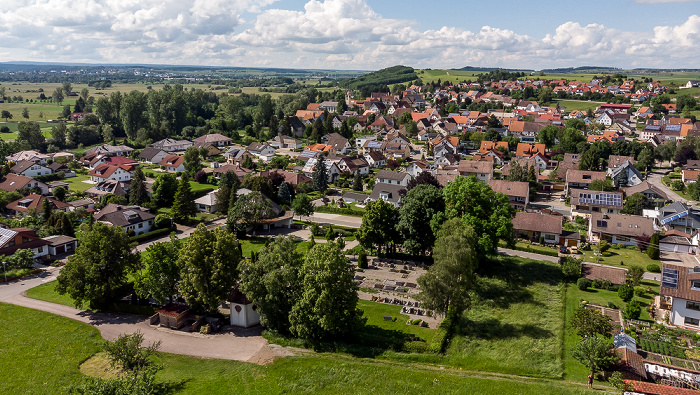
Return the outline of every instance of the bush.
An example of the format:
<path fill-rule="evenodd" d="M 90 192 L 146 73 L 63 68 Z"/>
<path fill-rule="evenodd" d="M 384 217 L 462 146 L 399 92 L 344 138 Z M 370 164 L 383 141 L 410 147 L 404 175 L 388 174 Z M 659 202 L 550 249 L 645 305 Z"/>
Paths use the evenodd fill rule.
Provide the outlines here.
<path fill-rule="evenodd" d="M 358 258 L 358 267 L 362 269 L 367 269 L 368 267 L 368 262 L 365 250 L 363 249 L 359 251 Z"/>
<path fill-rule="evenodd" d="M 544 244 L 544 236 L 540 236 L 539 239 L 539 244 Z"/>
<path fill-rule="evenodd" d="M 565 278 L 574 279 L 580 277 L 581 273 L 581 261 L 571 257 L 561 257 L 560 260 L 562 273 Z"/>
<path fill-rule="evenodd" d="M 617 309 L 618 308 L 616 304 L 614 302 L 610 301 L 608 301 L 607 304 L 608 308 L 615 309 Z"/>
<path fill-rule="evenodd" d="M 635 300 L 627 304 L 626 308 L 624 310 L 623 317 L 626 319 L 637 319 L 640 317 L 641 313 L 641 307 L 639 302 Z"/>
<path fill-rule="evenodd" d="M 661 271 L 661 269 L 659 265 L 654 263 L 647 265 L 646 270 L 649 272 L 656 273 L 660 273 Z"/>
<path fill-rule="evenodd" d="M 172 221 L 170 216 L 166 214 L 158 214 L 155 219 L 154 222 L 156 228 L 159 229 L 163 229 L 170 228 Z"/>
<path fill-rule="evenodd" d="M 641 288 L 635 288 L 635 295 L 642 298 L 646 297 L 646 292 L 643 288 L 639 287 Z"/>
<path fill-rule="evenodd" d="M 577 281 L 577 286 L 580 290 L 585 291 L 589 288 L 590 284 L 590 282 L 588 279 L 584 278 L 579 278 Z"/>
<path fill-rule="evenodd" d="M 169 228 L 165 228 L 163 229 L 159 229 L 155 230 L 135 236 L 131 236 L 130 239 L 131 241 L 140 242 L 167 235 L 171 232 Z"/>
<path fill-rule="evenodd" d="M 647 254 L 651 259 L 658 260 L 660 256 L 659 243 L 659 237 L 658 232 L 651 236 L 649 248 L 648 246 L 647 250 Z"/>
<path fill-rule="evenodd" d="M 201 170 L 194 174 L 194 180 L 198 183 L 203 184 L 207 182 L 207 173 L 202 170 Z"/>
<path fill-rule="evenodd" d="M 607 241 L 603 240 L 599 242 L 598 248 L 599 246 L 599 252 L 604 253 L 610 248 L 610 245 Z"/>
<path fill-rule="evenodd" d="M 622 284 L 618 290 L 618 294 L 621 299 L 625 302 L 628 302 L 633 298 L 634 294 L 634 289 L 628 284 Z"/>

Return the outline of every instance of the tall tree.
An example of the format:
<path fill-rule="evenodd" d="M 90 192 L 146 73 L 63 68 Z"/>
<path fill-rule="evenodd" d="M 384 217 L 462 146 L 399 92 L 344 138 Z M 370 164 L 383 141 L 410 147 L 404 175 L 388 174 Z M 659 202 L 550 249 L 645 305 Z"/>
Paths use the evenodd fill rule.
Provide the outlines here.
<path fill-rule="evenodd" d="M 441 190 L 437 186 L 423 184 L 411 189 L 402 200 L 402 205 L 399 211 L 398 222 L 396 226 L 397 230 L 402 236 L 404 249 L 415 255 L 420 254 L 424 254 L 426 250 L 431 249 L 435 241 L 435 237 L 430 224 L 433 217 L 436 213 L 444 211 L 445 207 L 444 201 Z"/>
<path fill-rule="evenodd" d="M 291 201 L 291 195 L 288 184 L 286 182 L 282 182 L 278 190 L 277 198 L 280 203 L 284 202 L 288 202 L 287 203 Z"/>
<path fill-rule="evenodd" d="M 148 115 L 147 111 L 148 107 L 148 100 L 145 94 L 138 91 L 134 90 L 129 93 L 122 96 L 120 100 L 120 107 L 119 114 L 122 125 L 127 137 L 131 140 L 135 140 L 137 137 L 138 130 L 146 126 L 148 119 Z"/>
<path fill-rule="evenodd" d="M 195 147 L 190 147 L 185 150 L 184 156 L 184 164 L 185 170 L 189 175 L 189 177 L 193 177 L 196 172 L 202 169 L 202 167 L 199 150 Z"/>
<path fill-rule="evenodd" d="M 360 171 L 356 171 L 354 175 L 353 182 L 353 190 L 358 191 L 363 191 L 363 185 L 362 178 L 359 172 Z"/>
<path fill-rule="evenodd" d="M 641 193 L 636 193 L 626 198 L 624 204 L 621 214 L 642 215 L 643 210 L 647 202 L 647 199 L 645 195 Z"/>
<path fill-rule="evenodd" d="M 180 271 L 177 263 L 183 242 L 172 234 L 169 242 L 160 242 L 149 245 L 146 250 L 140 253 L 141 265 L 139 270 L 135 272 L 134 288 L 141 297 L 152 296 L 160 305 L 164 304 L 167 298 L 173 298 L 177 293 L 177 286 L 180 279 Z"/>
<path fill-rule="evenodd" d="M 267 328 L 284 334 L 289 332 L 290 325 L 289 320 L 290 313 L 302 290 L 300 280 L 303 258 L 297 250 L 297 245 L 291 237 L 277 237 L 261 251 L 255 260 L 241 261 L 241 283 L 240 288 L 249 300 L 256 304 L 261 315 L 261 324 Z"/>
<path fill-rule="evenodd" d="M 417 279 L 421 290 L 419 297 L 424 307 L 454 319 L 459 318 L 470 305 L 470 291 L 472 290 L 475 278 L 474 272 L 478 264 L 477 243 L 477 237 L 473 229 L 465 225 L 459 218 L 454 218 L 444 223 L 438 232 L 434 250 L 434 263 L 425 274 Z"/>
<path fill-rule="evenodd" d="M 643 171 L 647 171 L 653 167 L 654 163 L 654 156 L 653 149 L 647 145 L 639 154 L 637 158 L 637 166 Z"/>
<path fill-rule="evenodd" d="M 599 161 L 599 157 L 595 149 L 590 148 L 583 154 L 579 163 L 578 170 L 585 170 L 596 171 L 600 170 Z"/>
<path fill-rule="evenodd" d="M 325 165 L 323 157 L 319 157 L 313 167 L 312 180 L 314 189 L 323 193 L 327 190 L 328 186 L 328 178 L 327 169 Z"/>
<path fill-rule="evenodd" d="M 301 217 L 313 215 L 315 209 L 312 201 L 307 194 L 300 194 L 296 195 L 292 203 L 292 207 L 296 215 L 299 215 L 301 221 Z"/>
<path fill-rule="evenodd" d="M 192 216 L 196 215 L 197 211 L 194 201 L 195 200 L 189 182 L 185 177 L 181 177 L 174 199 L 172 207 L 172 213 L 173 219 L 177 222 L 182 222 L 187 220 Z"/>
<path fill-rule="evenodd" d="M 244 233 L 250 229 L 254 232 L 264 219 L 274 218 L 275 214 L 269 199 L 265 198 L 260 192 L 252 191 L 248 194 L 238 197 L 235 203 L 230 207 L 227 222 L 228 229 L 237 233 Z"/>
<path fill-rule="evenodd" d="M 239 188 L 240 182 L 237 175 L 232 171 L 228 170 L 222 175 L 219 181 L 219 188 L 216 195 L 216 201 L 219 212 L 228 213 L 231 197 L 235 195 Z"/>
<path fill-rule="evenodd" d="M 60 105 L 64 99 L 64 97 L 63 90 L 59 87 L 57 87 L 52 94 L 52 100 Z"/>
<path fill-rule="evenodd" d="M 25 141 L 29 144 L 32 149 L 41 149 L 45 142 L 45 138 L 42 133 L 39 124 L 35 122 L 26 122 L 22 121 L 24 122 L 19 122 L 18 129 L 17 141 Z"/>
<path fill-rule="evenodd" d="M 604 370 L 619 360 L 618 356 L 613 351 L 613 345 L 597 337 L 589 337 L 576 344 L 576 345 L 572 351 L 572 356 L 577 360 L 588 367 L 591 375 L 594 375 L 596 371 Z"/>
<path fill-rule="evenodd" d="M 315 245 L 306 255 L 300 280 L 302 289 L 298 300 L 292 308 L 290 316 L 291 333 L 299 338 L 324 340 L 331 339 L 337 339 L 353 333 L 364 324 L 363 312 L 357 308 L 358 298 L 357 291 L 358 287 L 354 282 L 354 270 L 349 264 L 338 243 L 329 242 Z"/>
<path fill-rule="evenodd" d="M 4 121 L 7 122 L 8 122 L 8 120 L 13 118 L 13 116 L 11 112 L 7 110 L 2 110 L 0 113 L 0 117 L 6 120 Z"/>
<path fill-rule="evenodd" d="M 130 183 L 129 200 L 130 204 L 138 205 L 142 204 L 148 200 L 148 194 L 146 186 L 145 177 L 143 170 L 139 167 L 137 167 L 134 172 L 133 176 Z"/>
<path fill-rule="evenodd" d="M 57 278 L 58 282 L 56 289 L 60 294 L 68 294 L 74 301 L 76 307 L 80 307 L 87 303 L 90 308 L 98 308 L 123 295 L 118 292 L 127 282 L 127 273 L 138 266 L 139 257 L 134 252 L 132 243 L 127 235 L 121 227 L 108 226 L 97 221 L 89 231 L 83 233 L 80 238 L 81 242 L 73 255 L 69 257 L 68 261 Z"/>
<path fill-rule="evenodd" d="M 215 311 L 220 303 L 228 297 L 238 278 L 238 266 L 241 259 L 241 251 L 239 243 L 234 234 L 221 229 L 208 230 L 203 224 L 199 224 L 196 229 L 190 236 L 181 250 L 177 264 L 180 269 L 181 278 L 179 285 L 181 293 L 190 305 L 206 311 Z"/>
<path fill-rule="evenodd" d="M 52 136 L 51 143 L 55 145 L 60 148 L 65 147 L 66 143 L 66 137 L 67 129 L 65 123 L 61 122 L 58 125 L 52 126 L 51 133 Z"/>
<path fill-rule="evenodd" d="M 446 208 L 445 214 L 447 218 L 460 217 L 465 224 L 471 226 L 478 237 L 478 251 L 480 258 L 497 253 L 498 240 L 502 240 L 509 244 L 513 241 L 512 219 L 516 211 L 510 206 L 508 197 L 501 193 L 496 193 L 485 183 L 478 181 L 474 176 L 469 177 L 459 177 L 454 181 L 447 184 L 443 191 Z"/>
<path fill-rule="evenodd" d="M 29 118 L 29 112 L 27 107 L 24 107 L 22 111 L 22 117 L 26 119 L 27 121 Z"/>
<path fill-rule="evenodd" d="M 601 313 L 597 310 L 589 309 L 579 306 L 571 320 L 571 327 L 576 330 L 577 334 L 582 338 L 589 337 L 594 337 L 599 335 L 608 338 L 612 337 L 613 324 L 610 317 Z"/>
<path fill-rule="evenodd" d="M 175 175 L 170 173 L 161 173 L 156 179 L 152 186 L 153 201 L 157 207 L 171 207 L 178 188 L 178 182 Z"/>
<path fill-rule="evenodd" d="M 398 217 L 398 212 L 394 206 L 381 199 L 367 203 L 362 220 L 362 224 L 356 234 L 361 245 L 367 249 L 371 249 L 377 245 L 378 253 L 382 246 L 397 242 L 398 236 L 395 227 Z"/>

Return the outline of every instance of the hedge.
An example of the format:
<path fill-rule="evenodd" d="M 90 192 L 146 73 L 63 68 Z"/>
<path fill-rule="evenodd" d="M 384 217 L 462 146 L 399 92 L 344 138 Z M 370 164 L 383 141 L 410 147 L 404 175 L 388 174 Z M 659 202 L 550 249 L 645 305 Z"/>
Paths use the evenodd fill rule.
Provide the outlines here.
<path fill-rule="evenodd" d="M 162 228 L 164 229 L 159 229 L 131 237 L 130 240 L 133 241 L 140 242 L 167 235 L 171 233 L 171 229 L 167 228 Z"/>
<path fill-rule="evenodd" d="M 528 252 L 538 254 L 549 256 L 557 257 L 559 256 L 558 251 L 554 250 L 550 251 L 543 249 L 536 249 L 536 250 L 529 247 L 529 246 L 524 248 L 516 245 L 513 249 L 520 251 Z"/>

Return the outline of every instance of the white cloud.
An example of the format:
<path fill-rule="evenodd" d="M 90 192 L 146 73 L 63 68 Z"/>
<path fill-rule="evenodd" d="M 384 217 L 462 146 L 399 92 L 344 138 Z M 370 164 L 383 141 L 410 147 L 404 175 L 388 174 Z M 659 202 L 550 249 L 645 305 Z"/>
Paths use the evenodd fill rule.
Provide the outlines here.
<path fill-rule="evenodd" d="M 132 63 L 154 63 L 325 68 L 372 69 L 398 64 L 420 67 L 461 67 L 465 65 L 535 68 L 588 65 L 671 67 L 694 67 L 700 59 L 695 49 L 700 45 L 700 17 L 692 14 L 683 23 L 673 26 L 652 26 L 639 23 L 640 31 L 632 32 L 597 24 L 582 25 L 575 20 L 563 22 L 550 33 L 538 38 L 523 34 L 516 27 L 488 26 L 470 30 L 459 26 L 444 26 L 438 29 L 420 30 L 416 21 L 386 18 L 378 13 L 363 0 L 309 0 L 302 9 L 287 9 L 275 0 L 115 0 L 5 0 L 0 15 L 0 53 L 9 53 L 2 60 L 27 60 Z M 637 0 L 637 2 L 656 3 L 664 0 Z"/>

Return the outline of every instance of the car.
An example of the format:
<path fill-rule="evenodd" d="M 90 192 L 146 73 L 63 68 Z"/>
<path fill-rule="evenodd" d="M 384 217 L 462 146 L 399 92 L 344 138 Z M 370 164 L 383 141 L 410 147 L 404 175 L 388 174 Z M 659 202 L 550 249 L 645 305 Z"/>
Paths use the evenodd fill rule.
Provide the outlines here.
<path fill-rule="evenodd" d="M 567 252 L 567 247 L 563 245 L 562 245 L 560 246 L 559 247 L 559 252 L 563 254 L 567 254 L 568 250 Z"/>
<path fill-rule="evenodd" d="M 566 200 L 566 196 L 563 194 L 561 195 L 560 195 L 559 199 L 560 201 L 564 201 Z"/>

